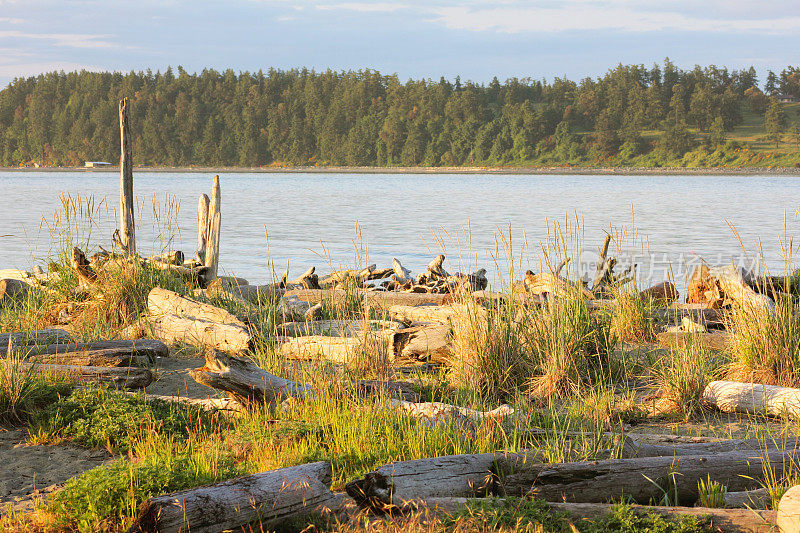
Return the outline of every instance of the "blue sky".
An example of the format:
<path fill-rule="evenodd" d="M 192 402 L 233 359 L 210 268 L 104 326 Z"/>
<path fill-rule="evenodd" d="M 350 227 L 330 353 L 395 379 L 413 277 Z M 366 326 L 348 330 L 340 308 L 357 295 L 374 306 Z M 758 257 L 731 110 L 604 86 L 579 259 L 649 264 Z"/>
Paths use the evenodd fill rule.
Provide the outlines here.
<path fill-rule="evenodd" d="M 179 65 L 192 72 L 206 68 L 245 70 L 299 67 L 345 69 L 371 68 L 408 78 L 456 76 L 485 83 L 492 78 L 527 77 L 540 78 L 597 76 L 618 63 L 660 63 L 667 55 L 681 67 L 712 64 L 734 68 L 755 66 L 764 80 L 766 71 L 800 63 L 800 3 L 795 0 L 748 1 L 736 0 L 639 0 L 487 1 L 348 1 L 205 0 L 0 0 L 0 86 L 14 78 L 52 70 L 156 70 Z"/>

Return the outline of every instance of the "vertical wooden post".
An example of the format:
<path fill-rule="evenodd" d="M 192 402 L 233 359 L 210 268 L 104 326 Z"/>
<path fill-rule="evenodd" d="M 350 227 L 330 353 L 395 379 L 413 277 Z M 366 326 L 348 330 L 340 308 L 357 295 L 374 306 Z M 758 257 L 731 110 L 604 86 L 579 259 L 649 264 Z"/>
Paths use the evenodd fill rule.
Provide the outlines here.
<path fill-rule="evenodd" d="M 211 199 L 209 204 L 208 219 L 208 235 L 206 241 L 205 266 L 209 268 L 206 275 L 206 281 L 209 282 L 216 279 L 218 271 L 221 218 L 220 208 L 221 206 L 221 196 L 219 176 L 214 176 Z"/>
<path fill-rule="evenodd" d="M 134 210 L 133 181 L 131 136 L 129 118 L 129 98 L 124 98 L 119 103 L 119 117 L 121 146 L 120 161 L 120 206 L 121 226 L 120 245 L 123 253 L 132 254 L 136 253 Z"/>
<path fill-rule="evenodd" d="M 197 252 L 196 256 L 201 265 L 205 265 L 206 250 L 207 244 L 208 230 L 209 222 L 208 224 L 209 204 L 209 197 L 204 193 L 200 195 L 198 206 L 198 235 Z"/>

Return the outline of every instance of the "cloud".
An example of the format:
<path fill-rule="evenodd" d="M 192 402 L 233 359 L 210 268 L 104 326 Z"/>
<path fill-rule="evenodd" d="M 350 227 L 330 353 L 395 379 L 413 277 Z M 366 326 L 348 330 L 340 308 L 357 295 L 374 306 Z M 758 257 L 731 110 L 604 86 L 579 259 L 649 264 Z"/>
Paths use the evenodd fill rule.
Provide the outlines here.
<path fill-rule="evenodd" d="M 782 16 L 771 18 L 724 18 L 712 16 L 692 15 L 677 12 L 647 8 L 648 2 L 635 2 L 628 0 L 619 0 L 604 3 L 572 0 L 561 4 L 557 7 L 541 7 L 533 6 L 513 7 L 509 6 L 497 7 L 463 6 L 434 8 L 429 11 L 434 15 L 431 21 L 443 24 L 449 29 L 514 33 L 527 32 L 550 33 L 568 31 L 609 30 L 636 32 L 664 31 L 789 33 L 800 31 L 800 16 Z"/>
<path fill-rule="evenodd" d="M 0 31 L 0 39 L 6 38 L 23 39 L 46 40 L 51 41 L 54 46 L 77 48 L 113 48 L 118 46 L 104 39 L 113 36 L 109 35 L 83 34 L 61 33 L 34 33 L 11 30 Z"/>
<path fill-rule="evenodd" d="M 400 3 L 385 3 L 377 2 L 373 3 L 365 2 L 344 2 L 344 3 L 316 5 L 317 9 L 324 10 L 337 10 L 352 11 L 366 13 L 379 13 L 393 12 L 408 7 L 404 4 Z"/>
<path fill-rule="evenodd" d="M 6 17 L 0 17 L 0 23 L 5 24 L 19 24 L 23 22 L 23 19 Z"/>
<path fill-rule="evenodd" d="M 56 71 L 78 71 L 82 70 L 93 71 L 101 71 L 108 70 L 98 66 L 65 61 L 47 62 L 6 63 L 0 63 L 0 79 L 4 79 L 8 80 L 17 77 L 35 76 L 42 73 Z"/>

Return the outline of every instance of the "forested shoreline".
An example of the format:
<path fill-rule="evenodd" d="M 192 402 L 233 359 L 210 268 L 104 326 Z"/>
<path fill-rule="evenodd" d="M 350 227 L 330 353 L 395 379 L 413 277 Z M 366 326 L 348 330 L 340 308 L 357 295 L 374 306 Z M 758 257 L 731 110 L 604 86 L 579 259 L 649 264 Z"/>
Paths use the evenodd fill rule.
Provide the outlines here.
<path fill-rule="evenodd" d="M 348 72 L 297 70 L 244 73 L 208 70 L 192 75 L 180 68 L 159 73 L 57 72 L 16 79 L 0 92 L 0 165 L 15 166 L 36 163 L 51 166 L 82 165 L 85 160 L 117 161 L 119 150 L 117 103 L 123 97 L 132 98 L 131 116 L 136 164 L 155 166 L 427 166 L 432 167 L 479 166 L 604 165 L 654 167 L 794 166 L 799 163 L 800 123 L 797 106 L 785 101 L 800 98 L 800 69 L 790 66 L 778 75 L 769 72 L 762 92 L 756 69 L 734 70 L 712 66 L 683 70 L 666 60 L 661 66 L 620 65 L 599 78 L 542 80 L 512 79 L 481 84 L 457 80 L 407 80 L 370 70 Z"/>

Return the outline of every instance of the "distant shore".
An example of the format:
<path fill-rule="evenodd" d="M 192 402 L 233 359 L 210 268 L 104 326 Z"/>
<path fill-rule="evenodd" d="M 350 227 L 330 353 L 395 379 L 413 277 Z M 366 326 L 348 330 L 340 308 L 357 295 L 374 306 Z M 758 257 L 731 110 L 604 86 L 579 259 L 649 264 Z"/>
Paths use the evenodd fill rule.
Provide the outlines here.
<path fill-rule="evenodd" d="M 649 167 L 357 167 L 335 166 L 295 167 L 157 167 L 135 166 L 134 170 L 140 172 L 175 173 L 252 173 L 256 174 L 305 173 L 400 174 L 493 174 L 504 175 L 513 174 L 536 175 L 687 175 L 773 175 L 800 176 L 800 168 L 789 167 L 703 168 L 665 167 L 661 168 Z M 0 167 L 1 172 L 118 172 L 117 165 L 103 168 L 69 167 Z"/>

